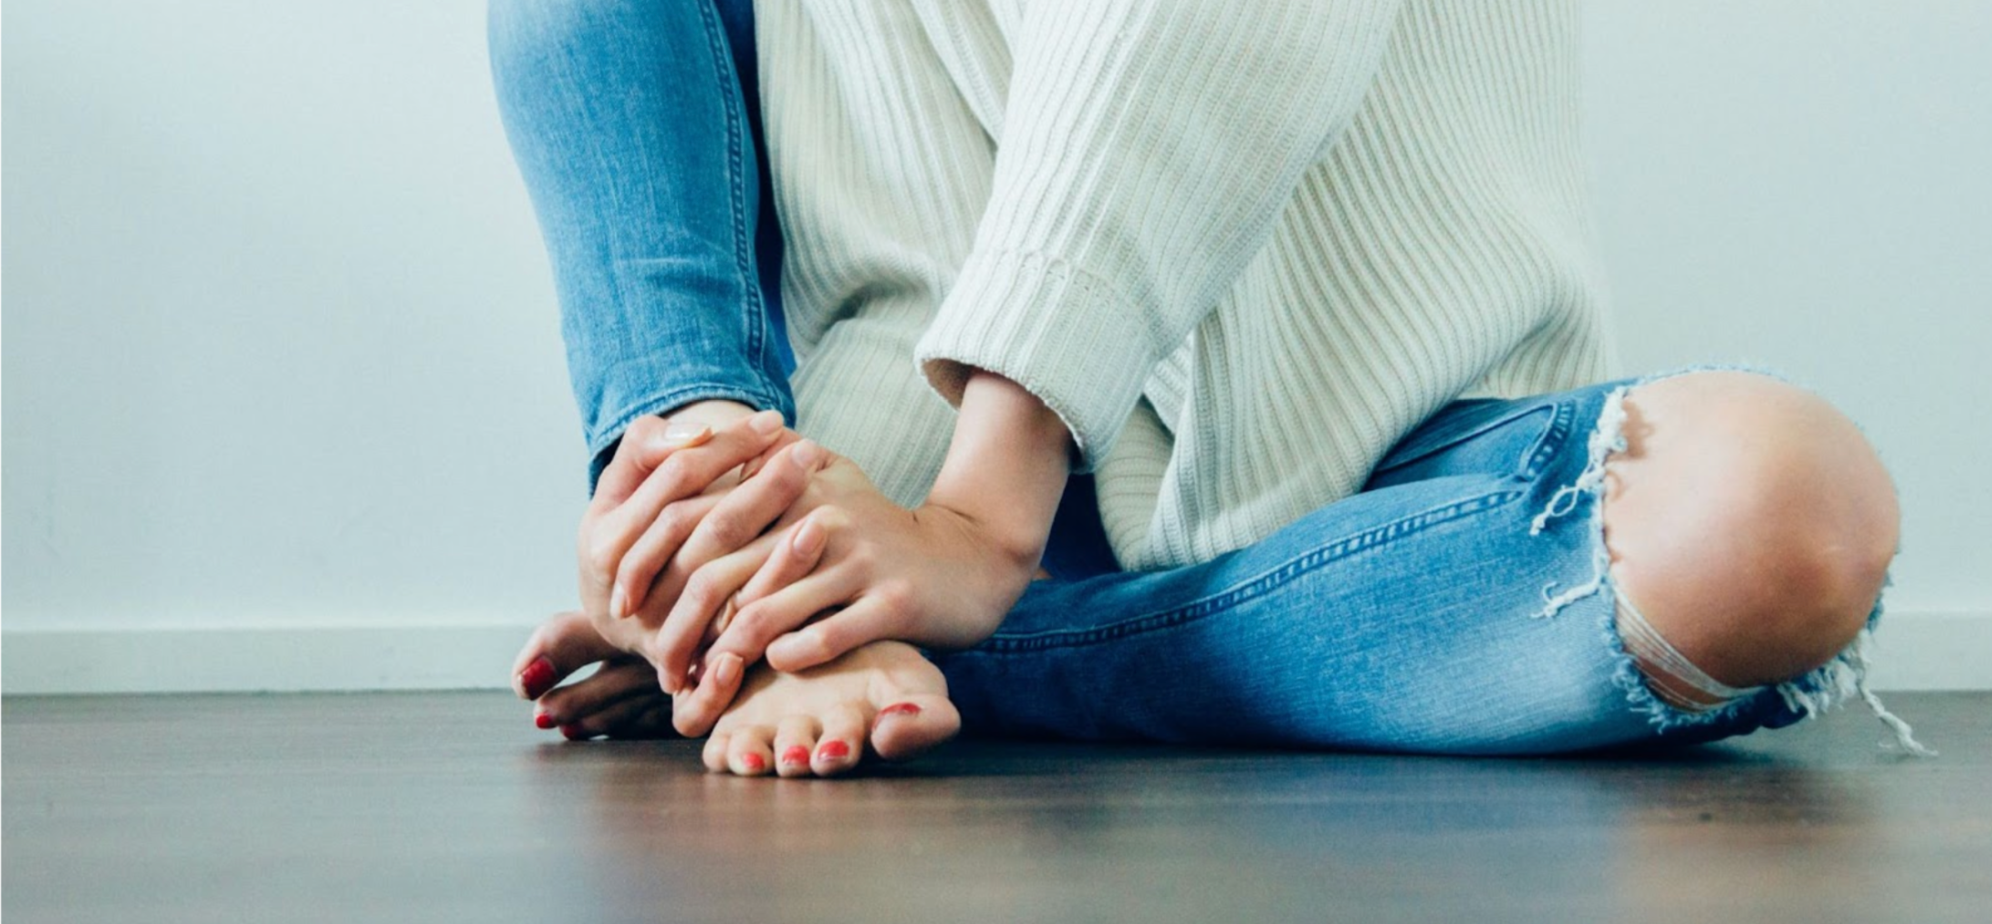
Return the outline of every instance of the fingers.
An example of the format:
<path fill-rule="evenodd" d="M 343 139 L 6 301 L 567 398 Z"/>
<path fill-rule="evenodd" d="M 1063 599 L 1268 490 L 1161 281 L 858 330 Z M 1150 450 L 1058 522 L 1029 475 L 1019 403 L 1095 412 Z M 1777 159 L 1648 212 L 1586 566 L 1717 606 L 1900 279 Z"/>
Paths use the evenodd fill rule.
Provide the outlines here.
<path fill-rule="evenodd" d="M 686 534 L 686 518 L 672 514 L 689 500 L 670 505 L 623 557 L 612 592 L 611 617 L 637 612 L 653 594 L 674 598 L 685 575 L 723 555 L 739 550 L 773 526 L 805 492 L 810 477 L 825 460 L 825 453 L 812 442 L 801 441 L 778 453 L 765 469 L 716 500 L 693 521 L 696 525 Z"/>
<path fill-rule="evenodd" d="M 800 580 L 815 568 L 820 561 L 826 545 L 826 531 L 822 525 L 823 516 L 811 514 L 792 526 L 760 569 L 736 595 L 736 604 L 744 607 Z"/>
<path fill-rule="evenodd" d="M 708 657 L 724 652 L 736 655 L 751 663 L 771 653 L 769 646 L 776 639 L 793 632 L 821 614 L 851 603 L 865 589 L 862 572 L 855 568 L 834 566 L 827 571 L 809 575 L 789 586 L 739 608 L 727 628 L 707 649 Z M 836 655 L 829 655 L 816 662 L 827 661 Z M 778 670 L 793 672 L 790 668 L 777 666 Z"/>
<path fill-rule="evenodd" d="M 764 411 L 714 433 L 703 444 L 671 452 L 622 503 L 610 509 L 592 504 L 580 536 L 584 599 L 604 600 L 611 592 L 611 585 L 625 554 L 671 503 L 703 493 L 716 479 L 754 457 L 783 431 L 780 412 Z"/>
<path fill-rule="evenodd" d="M 766 644 L 764 656 L 769 666 L 778 671 L 793 673 L 828 662 L 869 642 L 898 637 L 904 624 L 905 605 L 899 592 L 887 587 L 872 589 L 851 605 L 816 622 L 775 638 Z M 751 614 L 744 611 L 734 620 L 734 628 L 742 631 Z"/>
<path fill-rule="evenodd" d="M 794 444 L 779 454 L 758 476 L 743 483 L 728 494 L 718 507 L 705 517 L 685 544 L 679 559 L 686 571 L 741 548 L 768 530 L 804 493 L 810 478 L 826 461 L 828 455 L 816 444 L 806 440 Z"/>
<path fill-rule="evenodd" d="M 688 579 L 657 632 L 647 654 L 659 670 L 660 683 L 667 693 L 677 693 L 683 685 L 693 657 L 706 637 L 708 628 L 718 618 L 730 600 L 760 569 L 784 534 L 778 533 L 763 536 L 745 548 L 704 565 Z"/>
<path fill-rule="evenodd" d="M 753 459 L 782 433 L 781 412 L 770 410 L 755 414 L 733 425 L 716 431 L 702 444 L 672 451 L 649 474 L 618 509 L 618 514 L 635 504 L 636 510 L 628 514 L 634 520 L 646 523 L 652 520 L 663 504 L 702 492 L 723 475 Z"/>
<path fill-rule="evenodd" d="M 673 727 L 684 737 L 695 737 L 707 734 L 738 691 L 745 665 L 736 655 L 716 655 L 708 661 L 705 676 L 696 687 L 688 687 L 673 695 Z"/>
<path fill-rule="evenodd" d="M 609 597 L 608 614 L 611 619 L 622 619 L 636 614 L 652 593 L 652 586 L 659 572 L 706 517 L 727 498 L 723 495 L 700 495 L 668 504 L 621 558 Z"/>
<path fill-rule="evenodd" d="M 802 439 L 801 435 L 793 430 L 785 428 L 763 452 L 742 466 L 739 477 L 744 480 L 754 477 L 777 454 L 788 446 Z"/>
<path fill-rule="evenodd" d="M 713 430 L 708 425 L 674 422 L 655 416 L 645 416 L 633 421 L 625 430 L 618 444 L 615 454 L 598 479 L 591 505 L 606 510 L 622 503 L 671 452 L 705 443 L 713 437 Z"/>
<path fill-rule="evenodd" d="M 610 658 L 621 653 L 603 638 L 584 614 L 577 612 L 564 612 L 556 615 L 536 630 L 517 656 L 513 669 L 513 688 L 523 699 L 537 699 L 554 688 L 561 679 L 583 666 Z"/>

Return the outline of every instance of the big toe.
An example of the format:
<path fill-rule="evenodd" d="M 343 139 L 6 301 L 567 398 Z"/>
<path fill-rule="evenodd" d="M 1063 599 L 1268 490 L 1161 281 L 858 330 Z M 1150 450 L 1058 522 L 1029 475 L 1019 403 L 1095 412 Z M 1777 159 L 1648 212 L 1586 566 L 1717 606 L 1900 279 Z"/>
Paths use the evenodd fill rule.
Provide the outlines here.
<path fill-rule="evenodd" d="M 522 698 L 537 699 L 550 690 L 562 679 L 585 665 L 608 659 L 620 652 L 603 639 L 586 616 L 578 612 L 565 612 L 556 615 L 536 630 L 516 658 L 513 667 L 513 688 Z"/>
<path fill-rule="evenodd" d="M 917 694 L 894 698 L 880 705 L 874 717 L 870 737 L 871 749 L 882 759 L 888 761 L 903 761 L 919 755 L 949 740 L 959 732 L 961 723 L 958 711 L 944 695 Z"/>

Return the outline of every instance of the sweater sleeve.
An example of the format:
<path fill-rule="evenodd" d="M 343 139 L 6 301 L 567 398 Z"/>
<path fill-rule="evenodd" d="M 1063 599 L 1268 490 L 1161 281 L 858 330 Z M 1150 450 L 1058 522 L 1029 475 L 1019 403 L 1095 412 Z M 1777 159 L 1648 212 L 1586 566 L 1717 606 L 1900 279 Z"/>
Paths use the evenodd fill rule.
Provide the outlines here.
<path fill-rule="evenodd" d="M 1152 369 L 1213 310 L 1268 237 L 1305 170 L 1318 160 L 1360 107 L 1387 43 L 1398 4 L 1384 0 L 1265 0 L 1155 3 L 1144 0 L 1033 3 L 1013 39 L 1014 66 L 990 198 L 968 260 L 915 351 L 921 370 L 943 397 L 958 405 L 969 372 L 976 367 L 1008 376 L 1047 403 L 1068 424 L 1088 470 L 1109 451 Z"/>

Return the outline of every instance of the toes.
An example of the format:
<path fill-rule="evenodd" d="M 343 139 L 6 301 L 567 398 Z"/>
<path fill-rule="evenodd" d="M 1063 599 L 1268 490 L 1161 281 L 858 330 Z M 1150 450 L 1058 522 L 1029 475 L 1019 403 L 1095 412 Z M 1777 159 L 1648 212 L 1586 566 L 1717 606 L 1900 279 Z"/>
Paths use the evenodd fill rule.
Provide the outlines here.
<path fill-rule="evenodd" d="M 656 686 L 656 675 L 645 662 L 623 660 L 609 663 L 587 679 L 542 694 L 535 712 L 535 724 L 542 729 L 552 728 L 559 724 L 577 722 L 595 714 L 648 694 L 662 698 Z"/>
<path fill-rule="evenodd" d="M 776 758 L 776 770 L 784 778 L 810 775 L 812 754 L 815 748 L 819 726 L 814 718 L 804 715 L 795 715 L 783 719 L 778 727 L 774 741 L 773 752 Z"/>
<path fill-rule="evenodd" d="M 702 759 L 707 771 L 717 773 L 727 771 L 727 756 L 732 736 L 728 733 L 715 733 L 707 739 L 702 751 Z"/>
<path fill-rule="evenodd" d="M 901 697 L 888 702 L 877 711 L 872 726 L 870 741 L 872 749 L 883 759 L 889 761 L 907 760 L 952 738 L 960 729 L 960 714 L 945 696 L 922 694 Z"/>
<path fill-rule="evenodd" d="M 556 615 L 536 631 L 516 658 L 513 670 L 513 689 L 524 699 L 536 699 L 550 690 L 565 676 L 585 665 L 610 658 L 621 653 L 603 639 L 583 613 L 565 612 Z"/>
<path fill-rule="evenodd" d="M 845 773 L 855 767 L 861 755 L 867 723 L 861 710 L 856 705 L 842 705 L 830 709 L 822 718 L 823 732 L 813 752 L 811 769 L 817 776 L 831 776 Z"/>
<path fill-rule="evenodd" d="M 734 731 L 726 751 L 726 767 L 737 776 L 758 776 L 767 773 L 773 765 L 773 756 L 770 743 L 774 730 L 764 726 L 752 726 Z"/>

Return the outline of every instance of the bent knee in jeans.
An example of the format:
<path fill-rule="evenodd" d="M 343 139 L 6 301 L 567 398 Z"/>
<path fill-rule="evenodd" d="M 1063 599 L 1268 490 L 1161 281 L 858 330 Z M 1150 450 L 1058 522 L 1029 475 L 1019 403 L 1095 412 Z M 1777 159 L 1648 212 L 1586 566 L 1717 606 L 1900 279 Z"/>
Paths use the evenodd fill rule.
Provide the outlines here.
<path fill-rule="evenodd" d="M 1772 687 L 1809 714 L 1856 688 L 1889 721 L 1864 685 L 1858 646 L 1874 617 L 1899 538 L 1899 507 L 1886 470 L 1858 427 L 1821 398 L 1767 374 L 1713 370 L 1662 376 L 1613 391 L 1592 437 L 1589 464 L 1576 483 L 1560 489 L 1537 523 L 1569 510 L 1587 492 L 1597 498 L 1599 584 L 1614 590 L 1617 636 L 1651 694 L 1680 715 L 1706 715 Z M 1913 745 L 1904 725 L 1897 728 L 1905 748 Z"/>

